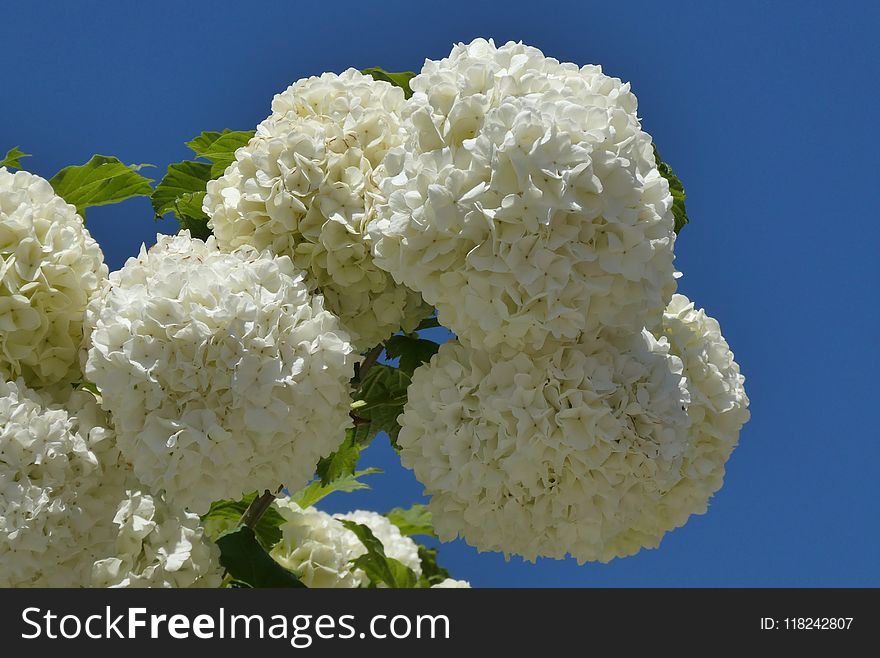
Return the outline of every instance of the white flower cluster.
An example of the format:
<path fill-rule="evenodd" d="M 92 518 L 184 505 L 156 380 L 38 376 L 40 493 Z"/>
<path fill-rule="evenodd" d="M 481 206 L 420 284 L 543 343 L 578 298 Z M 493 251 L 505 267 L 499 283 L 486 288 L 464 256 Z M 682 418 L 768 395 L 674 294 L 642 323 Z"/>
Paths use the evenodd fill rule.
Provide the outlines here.
<path fill-rule="evenodd" d="M 377 220 L 368 227 L 376 263 L 437 308 L 440 321 L 474 349 L 493 349 L 500 345 L 538 350 L 547 338 L 573 340 L 604 327 L 638 331 L 661 312 L 674 290 L 672 198 L 666 181 L 657 170 L 650 136 L 641 129 L 636 113 L 637 103 L 627 84 L 603 74 L 598 66 L 580 67 L 545 57 L 538 49 L 511 42 L 497 49 L 491 41 L 480 40 L 456 46 L 448 58 L 427 62 L 411 83 L 414 94 L 403 111 L 403 127 L 409 138 L 405 145 L 388 151 Z"/>
<path fill-rule="evenodd" d="M 749 420 L 748 399 L 744 389 L 744 379 L 716 320 L 697 309 L 687 297 L 676 294 L 663 316 L 661 333 L 670 342 L 670 351 L 682 359 L 691 401 L 688 410 L 691 423 L 687 447 L 679 472 L 679 481 L 657 501 L 647 501 L 641 518 L 632 525 L 631 531 L 617 538 L 615 552 L 620 555 L 634 554 L 642 546 L 657 547 L 664 533 L 683 525 L 692 514 L 701 514 L 707 511 L 709 498 L 722 486 L 726 463 L 737 444 L 741 428 Z"/>
<path fill-rule="evenodd" d="M 658 499 L 676 483 L 688 437 L 687 394 L 680 360 L 669 354 L 668 344 L 645 331 L 621 339 L 566 345 L 535 354 L 522 353 L 504 361 L 455 343 L 444 344 L 426 367 L 416 370 L 401 421 L 401 458 L 432 496 L 429 505 L 437 534 L 444 542 L 460 535 L 477 549 L 519 554 L 532 561 L 539 556 L 563 558 L 568 552 L 579 561 L 610 559 L 608 545 L 639 518 L 647 502 Z"/>
<path fill-rule="evenodd" d="M 79 352 L 83 342 L 83 315 L 88 302 L 107 276 L 101 250 L 85 228 L 74 207 L 56 195 L 47 181 L 23 170 L 13 173 L 0 167 L 0 376 L 11 381 L 21 377 L 29 387 L 41 387 L 70 383 L 80 379 Z"/>
<path fill-rule="evenodd" d="M 206 538 L 198 516 L 187 512 L 174 510 L 159 498 L 140 491 L 129 490 L 117 509 L 113 522 L 118 529 L 113 556 L 95 561 L 92 571 L 92 585 L 97 587 L 168 588 L 201 587 L 219 587 L 223 572 L 219 565 L 219 548 Z"/>
<path fill-rule="evenodd" d="M 299 273 L 288 257 L 271 257 L 246 246 L 230 254 L 220 253 L 211 237 L 206 243 L 184 234 L 158 237 L 158 244 L 127 262 L 90 306 L 87 314 L 91 343 L 84 371 L 103 392 L 103 406 L 113 414 L 120 450 L 133 465 L 138 478 L 155 493 L 166 492 L 168 501 L 204 514 L 212 501 L 279 486 L 301 487 L 311 478 L 317 461 L 337 447 L 351 421 L 348 411 L 349 381 L 353 373 L 353 349 L 334 316 L 323 309 L 321 296 L 310 297 Z"/>
<path fill-rule="evenodd" d="M 271 115 L 257 127 L 256 136 L 236 153 L 236 160 L 219 179 L 209 183 L 203 207 L 221 249 L 229 251 L 245 244 L 291 257 L 296 266 L 306 271 L 309 288 L 323 293 L 327 309 L 337 315 L 359 350 L 368 349 L 401 328 L 411 331 L 428 312 L 417 293 L 395 284 L 391 277 L 373 264 L 365 226 L 373 214 L 377 172 L 387 151 L 404 140 L 399 117 L 404 101 L 403 90 L 350 69 L 339 75 L 329 73 L 299 81 L 273 99 Z"/>
<path fill-rule="evenodd" d="M 448 58 L 428 62 L 410 84 L 415 93 L 402 114 L 407 143 L 388 152 L 376 219 L 369 227 L 376 263 L 437 307 L 439 320 L 457 334 L 459 342 L 446 345 L 414 375 L 400 422 L 401 460 L 425 486 L 436 532 L 445 541 L 460 536 L 478 549 L 516 553 L 532 561 L 540 556 L 605 561 L 657 545 L 664 534 L 706 508 L 708 497 L 721 486 L 723 467 L 748 416 L 742 378 L 716 323 L 675 293 L 674 223 L 669 185 L 658 171 L 650 136 L 640 128 L 636 101 L 627 84 L 604 75 L 599 67 L 561 63 L 526 45 L 479 40 L 456 46 Z"/>
<path fill-rule="evenodd" d="M 471 584 L 467 581 L 463 580 L 457 580 L 450 578 L 448 578 L 432 586 L 432 588 L 471 588 Z"/>
<path fill-rule="evenodd" d="M 353 521 L 368 526 L 383 546 L 386 556 L 397 559 L 420 576 L 421 568 L 417 545 L 410 538 L 402 536 L 399 529 L 383 516 L 373 512 L 359 511 L 334 516 L 311 507 L 303 509 L 288 499 L 280 499 L 276 502 L 286 522 L 282 527 L 283 539 L 272 549 L 272 555 L 278 563 L 297 574 L 307 587 L 320 588 L 356 588 L 369 584 L 369 579 L 363 571 L 352 566 L 350 561 L 364 554 L 367 550 L 354 533 L 340 524 L 340 519 Z"/>
<path fill-rule="evenodd" d="M 125 470 L 117 464 L 118 454 L 108 420 L 91 393 L 76 391 L 61 405 L 44 394 L 29 389 L 21 382 L 0 381 L 0 587 L 78 587 L 87 584 L 92 563 L 109 548 L 114 507 L 124 491 Z"/>

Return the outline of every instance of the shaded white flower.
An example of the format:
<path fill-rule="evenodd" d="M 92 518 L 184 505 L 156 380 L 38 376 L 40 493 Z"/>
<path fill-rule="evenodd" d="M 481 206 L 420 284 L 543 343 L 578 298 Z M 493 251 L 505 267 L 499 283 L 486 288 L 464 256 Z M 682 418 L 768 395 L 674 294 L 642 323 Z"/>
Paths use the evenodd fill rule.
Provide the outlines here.
<path fill-rule="evenodd" d="M 644 508 L 662 497 L 677 481 L 688 439 L 687 394 L 680 360 L 669 353 L 668 344 L 645 331 L 626 337 L 612 336 L 582 344 L 547 345 L 542 352 L 500 358 L 454 343 L 444 344 L 430 362 L 415 372 L 404 409 L 398 441 L 403 465 L 412 469 L 431 497 L 429 504 L 435 530 L 443 542 L 460 536 L 476 549 L 518 554 L 531 561 L 542 555 L 559 559 L 569 554 L 581 562 L 615 558 L 615 539 L 641 517 Z"/>
<path fill-rule="evenodd" d="M 200 587 L 219 587 L 224 572 L 219 563 L 220 552 L 217 546 L 206 537 L 198 515 L 169 507 L 161 498 L 138 491 L 129 490 L 119 505 L 113 519 L 117 532 L 111 556 L 95 561 L 92 571 L 92 585 L 96 587 L 169 588 Z"/>
<path fill-rule="evenodd" d="M 459 580 L 448 578 L 430 587 L 433 588 L 471 588 L 471 584 L 467 581 L 463 580 Z"/>
<path fill-rule="evenodd" d="M 109 420 L 90 392 L 74 390 L 62 404 L 45 394 L 31 390 L 20 381 L 0 381 L 0 587 L 80 587 L 88 585 L 93 560 L 107 551 L 113 537 L 112 518 L 117 503 L 123 492 L 128 471 L 120 461 Z"/>
<path fill-rule="evenodd" d="M 254 139 L 236 151 L 236 160 L 219 179 L 208 183 L 204 206 L 220 248 L 229 251 L 245 244 L 291 257 L 296 266 L 307 272 L 306 284 L 324 294 L 327 309 L 336 314 L 360 350 L 368 349 L 401 328 L 410 331 L 430 312 L 417 293 L 395 284 L 391 277 L 373 264 L 365 226 L 372 214 L 378 169 L 388 149 L 403 142 L 399 114 L 404 102 L 403 90 L 350 69 L 339 75 L 331 73 L 300 80 L 273 99 L 271 115 L 258 126 Z"/>
<path fill-rule="evenodd" d="M 9 172 L 5 167 L 0 169 L 0 376 L 6 379 L 22 378 L 29 387 L 43 387 L 80 380 L 79 351 L 83 343 L 83 315 L 88 302 L 108 275 L 101 250 L 85 228 L 74 207 L 56 195 L 47 181 L 26 171 Z"/>
<path fill-rule="evenodd" d="M 744 379 L 716 320 L 708 316 L 702 309 L 697 310 L 686 296 L 675 294 L 664 314 L 660 334 L 669 340 L 670 352 L 681 358 L 691 400 L 688 411 L 691 422 L 687 449 L 683 456 L 678 480 L 663 497 L 645 506 L 641 519 L 634 524 L 631 531 L 618 537 L 616 550 L 622 555 L 637 552 L 641 546 L 657 547 L 665 532 L 684 525 L 691 514 L 702 514 L 707 511 L 709 498 L 723 485 L 725 465 L 738 443 L 740 430 L 749 419 L 748 400 L 744 387 Z"/>
<path fill-rule="evenodd" d="M 546 57 L 537 49 L 511 42 L 500 48 L 482 39 L 456 46 L 447 59 L 427 62 L 411 83 L 414 93 L 403 113 L 407 144 L 389 151 L 375 220 L 368 228 L 376 263 L 437 308 L 440 322 L 454 331 L 462 342 L 480 350 L 499 346 L 539 349 L 547 338 L 575 340 L 607 327 L 636 331 L 657 321 L 674 289 L 672 198 L 666 182 L 656 168 L 650 136 L 641 129 L 629 85 L 603 74 L 598 66 L 580 67 Z"/>
<path fill-rule="evenodd" d="M 348 520 L 368 526 L 383 545 L 386 556 L 397 559 L 410 568 L 419 576 L 421 569 L 417 545 L 410 538 L 402 536 L 398 528 L 383 516 L 373 512 L 357 511 L 346 514 L 331 515 L 311 507 L 303 509 L 288 499 L 278 499 L 276 503 L 286 521 L 282 528 L 283 538 L 273 549 L 271 554 L 282 566 L 296 573 L 307 587 L 334 588 L 355 588 L 368 585 L 369 579 L 363 571 L 352 566 L 351 561 L 368 551 L 355 534 L 340 523 L 340 519 Z"/>
<path fill-rule="evenodd" d="M 212 501 L 279 486 L 302 487 L 311 477 L 318 459 L 336 449 L 349 425 L 349 386 L 354 360 L 351 346 L 334 315 L 324 310 L 321 296 L 309 296 L 300 273 L 287 257 L 271 257 L 246 247 L 229 254 L 220 253 L 211 237 L 206 243 L 184 234 L 158 237 L 158 244 L 128 260 L 123 268 L 110 276 L 110 283 L 88 309 L 91 345 L 84 371 L 103 392 L 103 406 L 112 412 L 121 450 L 144 485 L 157 492 L 166 491 L 168 501 L 202 514 Z"/>

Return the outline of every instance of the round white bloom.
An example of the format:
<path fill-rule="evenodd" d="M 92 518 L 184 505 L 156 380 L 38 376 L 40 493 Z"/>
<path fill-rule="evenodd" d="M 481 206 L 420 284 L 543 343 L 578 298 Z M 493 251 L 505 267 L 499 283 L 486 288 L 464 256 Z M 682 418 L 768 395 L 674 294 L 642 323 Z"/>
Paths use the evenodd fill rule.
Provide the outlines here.
<path fill-rule="evenodd" d="M 627 84 L 603 74 L 600 67 L 559 63 L 534 48 L 511 42 L 500 48 L 480 38 L 469 45 L 458 44 L 447 59 L 427 62 L 411 83 L 414 93 L 404 112 L 403 130 L 410 136 L 405 148 L 390 149 L 385 161 L 386 174 L 376 206 L 378 217 L 369 227 L 375 263 L 437 307 L 440 322 L 454 331 L 462 342 L 480 350 L 502 345 L 539 349 L 548 337 L 571 340 L 604 327 L 637 331 L 657 320 L 675 288 L 673 260 L 674 223 L 669 185 L 657 170 L 650 136 L 641 129 L 636 113 L 637 103 Z"/>
<path fill-rule="evenodd" d="M 688 438 L 687 395 L 680 359 L 669 354 L 668 344 L 644 331 L 633 335 L 554 347 L 532 355 L 521 353 L 503 360 L 455 343 L 444 344 L 428 365 L 416 370 L 400 422 L 402 427 L 398 440 L 402 464 L 411 469 L 432 497 L 429 506 L 437 535 L 445 542 L 459 536 L 477 549 L 519 554 L 531 561 L 540 556 L 562 558 L 568 553 L 579 561 L 612 559 L 615 538 L 640 517 L 642 508 L 661 497 L 676 482 Z"/>
<path fill-rule="evenodd" d="M 471 588 L 471 584 L 467 581 L 463 580 L 456 580 L 451 578 L 447 578 L 439 583 L 431 586 L 431 588 Z"/>
<path fill-rule="evenodd" d="M 709 498 L 723 485 L 725 465 L 738 443 L 740 430 L 749 419 L 748 398 L 744 389 L 744 378 L 726 341 L 721 334 L 719 323 L 699 309 L 684 295 L 675 294 L 663 317 L 661 335 L 668 339 L 671 353 L 681 358 L 691 400 L 688 411 L 691 422 L 688 445 L 679 472 L 680 479 L 662 498 L 645 505 L 642 517 L 631 530 L 617 538 L 617 551 L 621 554 L 636 553 L 641 546 L 656 547 L 665 533 L 683 525 L 692 514 L 702 514 L 707 511 Z"/>
<path fill-rule="evenodd" d="M 429 312 L 418 294 L 395 284 L 392 278 L 373 264 L 365 226 L 372 214 L 377 171 L 388 149 L 403 143 L 399 114 L 404 102 L 403 90 L 350 69 L 339 75 L 331 73 L 300 80 L 273 99 L 271 116 L 261 123 L 248 145 L 237 150 L 235 161 L 220 179 L 209 182 L 203 208 L 211 218 L 209 223 L 223 251 L 249 245 L 291 257 L 296 265 L 308 273 L 306 284 L 324 294 L 327 309 L 336 314 L 360 350 L 368 349 L 402 328 L 410 332 Z"/>
<path fill-rule="evenodd" d="M 312 588 L 355 588 L 367 585 L 370 581 L 364 571 L 352 567 L 351 561 L 368 551 L 355 534 L 340 523 L 340 519 L 348 520 L 368 526 L 383 545 L 386 556 L 397 559 L 421 576 L 421 569 L 417 545 L 410 538 L 402 536 L 398 528 L 384 517 L 373 512 L 359 511 L 333 516 L 312 507 L 303 509 L 287 498 L 275 501 L 286 521 L 282 528 L 283 538 L 273 549 L 271 554 L 282 566 L 298 574 L 303 583 Z"/>
<path fill-rule="evenodd" d="M 255 490 L 274 489 L 281 483 L 294 489 L 302 486 L 311 478 L 317 461 L 337 448 L 349 423 L 349 385 L 355 358 L 346 334 L 339 328 L 337 318 L 323 309 L 321 296 L 311 297 L 289 257 L 270 257 L 245 247 L 229 254 L 220 253 L 211 237 L 206 243 L 184 234 L 158 237 L 158 244 L 127 262 L 90 306 L 87 317 L 92 342 L 85 368 L 87 376 L 103 391 L 103 406 L 113 413 L 120 448 L 144 485 L 198 514 L 206 512 L 214 499 L 234 498 Z"/>
<path fill-rule="evenodd" d="M 56 195 L 46 180 L 25 171 L 10 172 L 0 167 L 0 376 L 6 379 L 22 378 L 29 387 L 43 387 L 80 380 L 79 351 L 83 343 L 83 316 L 87 303 L 108 275 L 100 249 L 84 226 L 74 207 Z"/>
<path fill-rule="evenodd" d="M 49 399 L 48 395 L 30 390 L 20 381 L 0 381 L 0 587 L 79 587 L 87 585 L 92 564 L 96 557 L 104 554 L 112 540 L 112 518 L 116 504 L 123 492 L 127 471 L 118 461 L 118 454 L 109 421 L 92 394 L 81 390 L 72 392 L 63 405 Z"/>
<path fill-rule="evenodd" d="M 336 519 L 350 521 L 367 526 L 381 543 L 387 557 L 396 559 L 414 571 L 417 577 L 421 575 L 421 561 L 418 554 L 418 546 L 409 536 L 403 536 L 399 528 L 382 515 L 371 511 L 358 510 L 345 514 L 338 514 L 334 515 Z M 361 544 L 357 551 L 355 557 L 367 552 Z"/>
<path fill-rule="evenodd" d="M 220 552 L 217 546 L 206 537 L 198 515 L 179 510 L 174 510 L 161 499 L 142 492 L 129 490 L 119 505 L 113 520 L 118 530 L 112 556 L 96 561 L 92 571 L 92 585 L 96 587 L 168 588 L 199 587 L 218 587 L 222 580 L 223 570 L 219 563 Z"/>

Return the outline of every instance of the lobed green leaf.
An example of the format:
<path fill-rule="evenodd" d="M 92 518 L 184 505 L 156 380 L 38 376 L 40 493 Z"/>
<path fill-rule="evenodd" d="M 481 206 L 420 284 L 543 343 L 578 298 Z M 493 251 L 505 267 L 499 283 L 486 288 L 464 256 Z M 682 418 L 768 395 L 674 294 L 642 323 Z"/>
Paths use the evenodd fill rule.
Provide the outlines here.
<path fill-rule="evenodd" d="M 418 580 L 414 572 L 398 560 L 386 556 L 383 545 L 366 525 L 346 520 L 341 520 L 342 524 L 354 533 L 366 548 L 367 552 L 351 561 L 352 565 L 363 570 L 374 585 L 384 584 L 392 588 L 414 588 L 417 584 Z"/>
<path fill-rule="evenodd" d="M 253 530 L 246 526 L 240 526 L 221 535 L 215 542 L 221 550 L 220 563 L 226 570 L 229 577 L 240 585 L 242 583 L 254 588 L 302 588 L 306 587 L 294 574 L 281 566 L 267 553 L 258 541 Z"/>
<path fill-rule="evenodd" d="M 385 514 L 389 521 L 400 529 L 401 533 L 406 536 L 417 535 L 425 535 L 437 538 L 432 523 L 432 516 L 426 505 L 420 504 L 413 504 L 410 508 L 406 509 L 398 507 L 391 510 Z"/>
<path fill-rule="evenodd" d="M 654 154 L 659 173 L 667 180 L 673 199 L 674 230 L 677 234 L 689 221 L 685 206 L 686 195 L 682 184 L 680 180 L 673 172 L 672 167 L 663 161 L 655 144 L 654 146 Z"/>
<path fill-rule="evenodd" d="M 32 155 L 22 151 L 17 147 L 12 147 L 6 154 L 2 160 L 0 160 L 0 167 L 6 167 L 12 169 L 21 169 L 21 158 L 28 157 Z"/>
<path fill-rule="evenodd" d="M 387 82 L 404 90 L 405 98 L 410 98 L 413 92 L 410 87 L 410 82 L 412 78 L 416 76 L 416 73 L 410 71 L 400 72 L 389 72 L 379 67 L 372 67 L 361 70 L 363 74 L 370 75 L 373 79 Z"/>
<path fill-rule="evenodd" d="M 49 180 L 55 192 L 67 202 L 75 206 L 79 215 L 84 215 L 85 208 L 117 203 L 133 197 L 151 195 L 153 191 L 150 185 L 153 181 L 139 174 L 137 170 L 149 165 L 125 165 L 115 157 L 99 155 L 94 155 L 88 162 L 82 165 L 65 167 Z"/>

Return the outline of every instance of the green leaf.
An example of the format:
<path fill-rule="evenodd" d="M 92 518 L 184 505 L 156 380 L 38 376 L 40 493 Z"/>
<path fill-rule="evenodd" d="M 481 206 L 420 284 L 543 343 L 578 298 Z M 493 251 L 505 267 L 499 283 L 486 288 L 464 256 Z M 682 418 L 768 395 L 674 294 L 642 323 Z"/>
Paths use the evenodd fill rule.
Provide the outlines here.
<path fill-rule="evenodd" d="M 352 565 L 363 570 L 374 585 L 384 584 L 392 588 L 412 588 L 416 586 L 418 580 L 414 572 L 398 560 L 386 556 L 383 545 L 366 525 L 346 520 L 339 520 L 343 525 L 354 533 L 366 548 L 367 552 L 351 561 Z"/>
<path fill-rule="evenodd" d="M 206 191 L 207 182 L 212 179 L 212 165 L 195 161 L 183 161 L 168 166 L 166 174 L 153 191 L 151 200 L 157 219 L 170 212 L 177 218 L 181 230 L 189 230 L 193 238 L 205 239 L 212 234 L 207 225 L 208 218 L 201 208 Z"/>
<path fill-rule="evenodd" d="M 148 165 L 125 165 L 116 158 L 102 155 L 95 155 L 84 165 L 65 167 L 49 180 L 55 192 L 67 202 L 75 206 L 79 214 L 83 215 L 86 208 L 116 203 L 138 196 L 150 196 L 153 191 L 150 185 L 153 181 L 139 174 L 136 170 Z"/>
<path fill-rule="evenodd" d="M 31 154 L 23 153 L 18 147 L 14 147 L 8 151 L 5 156 L 0 162 L 0 167 L 4 167 L 17 169 L 21 169 L 21 158 L 26 157 L 30 157 Z"/>
<path fill-rule="evenodd" d="M 285 569 L 270 557 L 258 541 L 253 530 L 246 526 L 240 526 L 221 535 L 216 542 L 221 551 L 220 562 L 232 579 L 255 588 L 302 588 L 306 587 L 293 573 Z"/>
<path fill-rule="evenodd" d="M 363 74 L 372 76 L 374 80 L 379 80 L 387 82 L 404 90 L 405 98 L 410 98 L 413 92 L 410 87 L 410 81 L 417 74 L 409 71 L 403 72 L 389 72 L 377 67 L 373 67 L 362 70 Z"/>
<path fill-rule="evenodd" d="M 209 537 L 216 540 L 224 533 L 236 527 L 241 517 L 257 496 L 257 493 L 251 493 L 239 501 L 223 500 L 214 502 L 207 513 L 201 517 L 205 531 Z M 284 523 L 284 519 L 275 507 L 270 507 L 259 520 L 255 529 L 256 536 L 262 546 L 268 550 L 280 541 L 282 535 L 280 526 Z"/>
<path fill-rule="evenodd" d="M 418 545 L 418 554 L 422 571 L 422 574 L 419 579 L 419 587 L 430 587 L 439 583 L 450 577 L 449 572 L 437 563 L 438 550 L 434 548 L 428 548 L 422 545 Z"/>
<path fill-rule="evenodd" d="M 410 383 L 410 376 L 400 369 L 382 364 L 374 364 L 353 396 L 357 400 L 361 400 L 366 403 L 355 411 L 358 417 L 369 421 L 369 423 L 356 426 L 354 437 L 356 443 L 367 444 L 381 431 L 387 431 L 394 445 L 400 430 L 397 418 L 402 412 L 407 398 L 407 388 Z"/>
<path fill-rule="evenodd" d="M 333 481 L 355 473 L 362 446 L 354 442 L 354 429 L 348 429 L 344 441 L 334 453 L 319 460 L 316 470 L 322 485 L 327 485 Z"/>
<path fill-rule="evenodd" d="M 291 495 L 291 500 L 303 508 L 311 506 L 330 494 L 336 492 L 349 492 L 371 488 L 365 483 L 360 481 L 361 477 L 383 471 L 378 468 L 369 468 L 339 478 L 324 486 L 320 480 L 315 480 L 301 490 Z"/>
<path fill-rule="evenodd" d="M 398 507 L 393 509 L 385 514 L 389 521 L 400 529 L 401 533 L 406 536 L 417 535 L 426 535 L 437 538 L 432 525 L 432 516 L 426 505 L 420 504 L 414 504 L 410 508 L 406 509 Z"/>
<path fill-rule="evenodd" d="M 254 135 L 256 131 L 232 131 L 225 128 L 222 132 L 208 131 L 202 133 L 186 144 L 198 157 L 208 160 L 212 163 L 212 178 L 216 178 L 223 174 L 227 166 L 235 160 L 235 151 L 239 148 L 246 145 Z"/>
<path fill-rule="evenodd" d="M 686 195 L 682 184 L 680 180 L 673 172 L 672 168 L 667 163 L 663 162 L 655 144 L 654 147 L 654 153 L 655 159 L 659 172 L 668 182 L 670 191 L 673 197 L 673 203 L 674 229 L 677 234 L 689 222 L 685 206 L 685 201 Z"/>
<path fill-rule="evenodd" d="M 419 331 L 434 328 L 440 327 L 442 326 L 436 316 L 433 316 L 423 319 L 416 328 L 415 331 Z"/>
<path fill-rule="evenodd" d="M 386 354 L 389 359 L 400 358 L 400 369 L 411 377 L 416 368 L 429 361 L 439 348 L 439 344 L 433 341 L 423 339 L 414 334 L 391 336 L 385 343 Z"/>
<path fill-rule="evenodd" d="M 201 208 L 201 201 L 204 196 L 207 182 L 211 179 L 211 164 L 192 161 L 184 161 L 168 165 L 166 174 L 156 187 L 151 196 L 151 202 L 158 219 L 169 212 L 173 212 L 179 217 L 184 216 L 197 218 L 206 217 Z"/>

